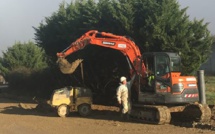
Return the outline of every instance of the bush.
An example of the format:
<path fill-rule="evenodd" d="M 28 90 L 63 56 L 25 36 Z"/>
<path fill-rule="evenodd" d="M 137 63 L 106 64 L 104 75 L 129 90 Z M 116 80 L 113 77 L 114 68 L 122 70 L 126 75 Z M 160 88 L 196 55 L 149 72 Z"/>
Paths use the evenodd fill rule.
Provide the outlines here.
<path fill-rule="evenodd" d="M 56 76 L 57 76 L 58 71 L 54 71 L 53 69 L 49 68 L 44 69 L 39 71 L 33 71 L 27 68 L 21 67 L 23 68 L 19 68 L 13 71 L 8 75 L 9 85 L 10 89 L 12 89 L 14 93 L 15 93 L 18 95 L 22 95 L 35 96 L 41 98 L 48 98 L 50 97 L 53 90 L 59 87 L 58 80 Z M 52 73 L 55 72 L 57 73 Z"/>
<path fill-rule="evenodd" d="M 20 68 L 15 69 L 8 74 L 9 87 L 12 89 L 20 90 L 21 89 L 26 89 L 28 86 L 29 82 L 29 78 L 31 74 L 31 70 L 27 68 L 23 67 L 18 67 Z"/>

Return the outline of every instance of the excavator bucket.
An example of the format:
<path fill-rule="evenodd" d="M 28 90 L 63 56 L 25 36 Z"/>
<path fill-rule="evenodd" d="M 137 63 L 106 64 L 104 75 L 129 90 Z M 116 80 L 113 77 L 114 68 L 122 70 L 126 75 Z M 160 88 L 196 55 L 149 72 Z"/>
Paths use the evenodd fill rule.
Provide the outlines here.
<path fill-rule="evenodd" d="M 64 58 L 58 58 L 57 62 L 61 72 L 64 74 L 72 74 L 83 60 L 84 59 L 78 59 L 71 63 L 70 63 Z"/>

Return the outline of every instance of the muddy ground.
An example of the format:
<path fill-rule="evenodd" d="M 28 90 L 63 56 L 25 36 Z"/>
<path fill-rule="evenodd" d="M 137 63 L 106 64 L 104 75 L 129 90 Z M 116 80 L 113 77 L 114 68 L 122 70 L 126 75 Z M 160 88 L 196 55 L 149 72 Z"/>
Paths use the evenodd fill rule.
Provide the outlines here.
<path fill-rule="evenodd" d="M 175 122 L 168 125 L 158 125 L 146 124 L 139 122 L 131 120 L 126 122 L 121 120 L 118 112 L 118 108 L 109 106 L 93 105 L 93 111 L 89 117 L 81 117 L 76 113 L 72 113 L 68 118 L 62 118 L 58 117 L 56 113 L 53 109 L 38 107 L 39 105 L 34 101 L 28 98 L 18 97 L 7 95 L 0 93 L 0 133 L 3 134 L 58 134 L 64 134 L 68 133 L 79 134 L 104 134 L 108 133 L 115 134 L 137 134 L 141 133 L 158 134 L 170 133 L 179 134 L 197 134 L 195 133 L 214 134 L 215 132 L 215 126 L 206 124 L 196 125 L 191 124 L 187 123 L 177 123 Z M 211 122 L 212 125 L 215 122 Z"/>

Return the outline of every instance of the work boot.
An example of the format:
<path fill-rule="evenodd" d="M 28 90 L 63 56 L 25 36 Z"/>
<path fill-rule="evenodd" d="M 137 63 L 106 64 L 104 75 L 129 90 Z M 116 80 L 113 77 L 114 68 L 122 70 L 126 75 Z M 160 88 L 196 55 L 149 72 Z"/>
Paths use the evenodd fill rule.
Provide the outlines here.
<path fill-rule="evenodd" d="M 129 114 L 127 113 L 125 114 L 124 115 L 125 121 L 128 121 L 130 118 Z"/>
<path fill-rule="evenodd" d="M 124 114 L 122 112 L 120 115 L 121 120 L 122 119 Z"/>
<path fill-rule="evenodd" d="M 122 121 L 128 121 L 129 119 L 129 114 L 127 113 L 123 114 L 121 114 L 121 117 Z"/>

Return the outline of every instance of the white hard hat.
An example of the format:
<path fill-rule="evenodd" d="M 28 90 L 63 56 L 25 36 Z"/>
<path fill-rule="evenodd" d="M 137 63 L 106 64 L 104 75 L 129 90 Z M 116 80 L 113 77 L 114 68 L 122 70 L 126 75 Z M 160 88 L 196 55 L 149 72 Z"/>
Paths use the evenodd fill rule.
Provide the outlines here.
<path fill-rule="evenodd" d="M 126 77 L 122 76 L 120 79 L 120 82 L 124 82 L 122 81 L 126 80 Z"/>

